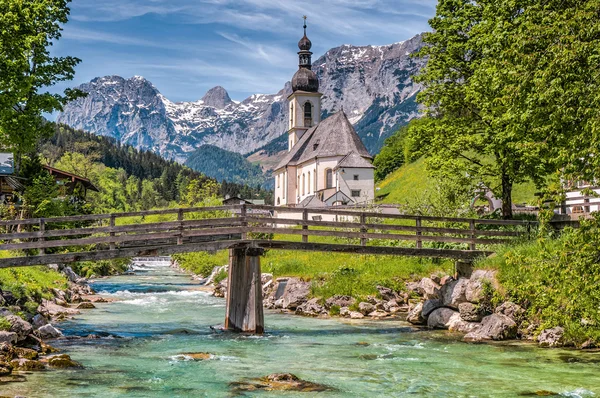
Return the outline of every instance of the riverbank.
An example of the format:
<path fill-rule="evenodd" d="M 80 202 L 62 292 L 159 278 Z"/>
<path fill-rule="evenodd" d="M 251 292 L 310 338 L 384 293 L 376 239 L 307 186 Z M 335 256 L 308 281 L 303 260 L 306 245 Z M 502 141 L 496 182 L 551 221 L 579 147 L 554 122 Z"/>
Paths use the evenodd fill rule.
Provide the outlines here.
<path fill-rule="evenodd" d="M 182 397 L 194 396 L 231 397 L 239 389 L 266 383 L 265 377 L 274 373 L 291 373 L 308 382 L 327 387 L 319 396 L 327 397 L 418 396 L 469 396 L 510 397 L 551 392 L 563 397 L 591 397 L 600 393 L 595 378 L 600 364 L 592 354 L 561 349 L 543 350 L 531 344 L 464 344 L 447 331 L 425 331 L 394 317 L 386 320 L 300 317 L 274 310 L 265 310 L 266 335 L 256 336 L 214 332 L 210 327 L 222 323 L 225 315 L 225 301 L 201 290 L 198 282 L 168 266 L 147 264 L 130 275 L 115 276 L 91 281 L 91 287 L 112 303 L 96 303 L 98 310 L 86 311 L 59 324 L 66 337 L 52 342 L 85 368 L 19 374 L 27 380 L 19 383 L 0 385 L 1 395 L 39 397 L 73 396 Z M 189 354 L 209 353 L 207 359 L 195 359 Z M 257 390 L 248 395 L 273 395 L 267 391 Z M 306 396 L 306 393 L 288 392 L 286 396 Z M 95 334 L 98 338 L 81 338 Z"/>

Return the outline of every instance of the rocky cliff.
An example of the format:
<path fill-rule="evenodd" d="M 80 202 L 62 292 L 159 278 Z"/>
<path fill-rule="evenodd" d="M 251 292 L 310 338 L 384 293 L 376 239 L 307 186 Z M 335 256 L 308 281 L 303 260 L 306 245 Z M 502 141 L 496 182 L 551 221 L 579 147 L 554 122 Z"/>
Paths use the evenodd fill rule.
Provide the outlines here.
<path fill-rule="evenodd" d="M 195 150 L 204 144 L 211 144 L 230 151 L 246 154 L 269 143 L 287 131 L 287 114 L 286 98 L 292 92 L 289 83 L 276 94 L 255 94 L 241 102 L 232 101 L 224 87 L 210 89 L 200 101 L 175 103 L 165 98 L 151 82 L 139 76 L 127 79 L 117 76 L 97 78 L 78 87 L 90 95 L 68 104 L 58 118 L 58 122 L 101 135 L 113 136 L 120 141 L 142 149 L 149 149 L 182 162 Z M 345 45 L 330 50 L 316 61 L 313 68 L 319 77 L 323 96 L 324 117 L 343 108 L 350 117 L 367 148 L 373 153 L 378 152 L 385 138 L 395 131 L 398 127 L 417 115 L 415 96 L 420 88 L 410 78 L 423 66 L 423 61 L 409 56 L 422 45 L 422 36 L 418 35 L 407 41 L 385 46 L 366 46 L 360 47 Z"/>

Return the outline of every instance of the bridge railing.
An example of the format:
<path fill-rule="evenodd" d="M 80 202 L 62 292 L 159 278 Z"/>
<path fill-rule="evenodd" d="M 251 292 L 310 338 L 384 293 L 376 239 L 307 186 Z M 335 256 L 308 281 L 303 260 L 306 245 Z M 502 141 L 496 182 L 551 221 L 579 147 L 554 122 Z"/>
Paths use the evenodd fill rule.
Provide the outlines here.
<path fill-rule="evenodd" d="M 181 252 L 223 249 L 250 244 L 265 248 L 296 250 L 310 250 L 381 254 L 398 254 L 471 259 L 489 253 L 489 246 L 508 242 L 529 234 L 535 222 L 388 214 L 359 208 L 338 210 L 329 208 L 319 209 L 286 208 L 260 205 L 236 205 L 229 206 L 184 208 L 108 214 L 0 221 L 0 251 L 18 251 L 27 255 L 21 257 L 0 259 L 0 268 L 11 264 L 28 265 L 150 255 L 165 255 Z M 482 244 L 485 250 L 476 250 Z"/>

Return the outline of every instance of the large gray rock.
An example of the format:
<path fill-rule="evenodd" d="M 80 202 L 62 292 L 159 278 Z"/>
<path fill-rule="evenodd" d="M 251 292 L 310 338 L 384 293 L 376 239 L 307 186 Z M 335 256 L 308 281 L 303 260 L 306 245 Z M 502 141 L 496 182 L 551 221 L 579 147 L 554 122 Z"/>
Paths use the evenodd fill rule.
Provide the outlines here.
<path fill-rule="evenodd" d="M 49 323 L 48 319 L 44 316 L 41 314 L 36 314 L 33 318 L 31 322 L 33 328 L 36 329 L 40 328 L 40 327 L 45 325 Z"/>
<path fill-rule="evenodd" d="M 423 303 L 419 302 L 410 309 L 407 315 L 407 316 L 406 320 L 411 323 L 416 325 L 425 324 L 427 319 L 423 317 L 422 313 L 423 307 Z"/>
<path fill-rule="evenodd" d="M 327 299 L 325 303 L 325 308 L 330 310 L 333 306 L 337 306 L 341 308 L 344 307 L 349 307 L 356 303 L 356 299 L 350 296 L 346 295 L 337 295 Z"/>
<path fill-rule="evenodd" d="M 485 291 L 485 285 L 489 285 L 491 289 L 497 290 L 499 286 L 496 276 L 498 271 L 488 270 L 475 270 L 468 281 L 465 290 L 465 296 L 467 301 L 474 303 L 478 303 L 484 299 Z"/>
<path fill-rule="evenodd" d="M 458 309 L 458 304 L 468 301 L 465 294 L 467 285 L 470 280 L 463 278 L 458 279 L 450 281 L 443 285 L 441 289 L 441 294 L 444 306 L 449 307 L 454 309 Z"/>
<path fill-rule="evenodd" d="M 17 334 L 17 340 L 22 341 L 26 339 L 28 335 L 30 335 L 33 331 L 31 324 L 25 321 L 21 318 L 15 315 L 10 315 L 4 318 L 9 322 L 11 326 L 9 331 Z"/>
<path fill-rule="evenodd" d="M 427 327 L 434 329 L 448 329 L 450 325 L 450 322 L 452 318 L 457 312 L 449 308 L 439 308 L 430 313 L 427 322 Z"/>
<path fill-rule="evenodd" d="M 360 302 L 358 305 L 358 309 L 363 315 L 367 315 L 372 312 L 376 310 L 376 306 L 373 304 L 366 302 Z"/>
<path fill-rule="evenodd" d="M 306 302 L 301 304 L 296 308 L 296 312 L 294 312 L 298 315 L 311 316 L 318 316 L 327 314 L 327 310 L 323 306 L 319 304 L 319 298 L 312 298 Z"/>
<path fill-rule="evenodd" d="M 419 283 L 418 289 L 418 293 L 426 299 L 439 299 L 441 296 L 440 289 L 440 285 L 435 282 L 430 278 L 423 278 Z"/>
<path fill-rule="evenodd" d="M 310 293 L 310 283 L 303 281 L 298 278 L 288 278 L 283 294 L 281 297 L 281 305 L 283 309 L 295 310 L 298 306 L 307 301 Z"/>
<path fill-rule="evenodd" d="M 556 328 L 546 329 L 541 332 L 537 339 L 538 343 L 542 346 L 549 347 L 558 347 L 564 345 L 564 329 L 561 327 L 554 327 Z"/>
<path fill-rule="evenodd" d="M 518 305 L 512 302 L 508 301 L 503 303 L 498 307 L 496 308 L 495 313 L 501 314 L 506 316 L 510 318 L 519 324 L 525 313 L 524 309 Z"/>
<path fill-rule="evenodd" d="M 376 287 L 382 299 L 383 300 L 387 302 L 391 300 L 395 300 L 398 296 L 392 289 L 379 285 Z"/>
<path fill-rule="evenodd" d="M 513 320 L 502 314 L 493 314 L 483 318 L 481 325 L 479 329 L 466 335 L 463 339 L 466 341 L 501 340 L 515 339 L 517 335 L 517 325 Z"/>
<path fill-rule="evenodd" d="M 456 332 L 464 333 L 468 333 L 476 331 L 482 326 L 478 323 L 465 321 L 460 314 L 455 312 L 448 321 L 446 325 L 448 330 Z"/>
<path fill-rule="evenodd" d="M 459 310 L 461 318 L 465 321 L 472 322 L 480 322 L 483 318 L 483 314 L 479 307 L 475 304 L 468 302 L 459 304 Z"/>
<path fill-rule="evenodd" d="M 54 303 L 50 301 L 43 299 L 42 304 L 38 307 L 37 312 L 48 318 L 52 318 L 72 316 L 73 315 L 80 314 L 80 311 L 75 309 L 61 306 Z"/>
<path fill-rule="evenodd" d="M 441 299 L 429 299 L 431 300 L 427 300 L 423 303 L 422 314 L 423 317 L 426 318 L 435 310 L 443 306 L 443 303 Z"/>
<path fill-rule="evenodd" d="M 39 338 L 44 339 L 51 339 L 58 338 L 63 336 L 62 332 L 61 332 L 50 324 L 46 324 L 36 330 L 36 334 Z"/>
<path fill-rule="evenodd" d="M 66 266 L 62 271 L 62 272 L 71 282 L 76 283 L 81 277 L 74 272 L 71 268 L 71 267 Z"/>
<path fill-rule="evenodd" d="M 8 331 L 0 331 L 0 344 L 5 343 L 12 344 L 16 344 L 18 339 L 18 337 L 17 333 Z"/>

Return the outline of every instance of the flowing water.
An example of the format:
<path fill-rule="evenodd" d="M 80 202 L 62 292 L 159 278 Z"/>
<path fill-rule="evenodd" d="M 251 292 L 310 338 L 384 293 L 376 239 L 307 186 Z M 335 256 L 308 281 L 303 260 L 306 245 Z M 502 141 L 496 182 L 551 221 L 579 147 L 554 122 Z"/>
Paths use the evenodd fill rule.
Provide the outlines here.
<path fill-rule="evenodd" d="M 213 332 L 209 326 L 222 324 L 225 311 L 225 300 L 216 298 L 164 263 L 156 263 L 152 266 L 137 266 L 135 275 L 113 277 L 93 283 L 95 289 L 119 301 L 97 305 L 98 309 L 87 311 L 60 326 L 68 336 L 96 335 L 101 338 L 61 340 L 53 343 L 86 367 L 80 370 L 57 370 L 26 374 L 27 382 L 0 385 L 0 395 L 22 395 L 33 397 L 224 397 L 234 396 L 229 383 L 279 372 L 292 372 L 303 379 L 331 386 L 332 391 L 317 393 L 252 392 L 247 395 L 346 397 L 406 396 L 429 397 L 509 397 L 533 395 L 537 392 L 548 391 L 571 397 L 599 396 L 600 392 L 600 354 L 582 353 L 573 351 L 540 349 L 530 345 L 508 345 L 466 344 L 443 332 L 414 331 L 408 324 L 398 321 L 351 321 L 338 319 L 324 320 L 267 312 L 265 318 L 267 333 L 262 337 Z M 180 354 L 188 352 L 209 352 L 215 356 L 210 360 L 193 361 Z"/>

